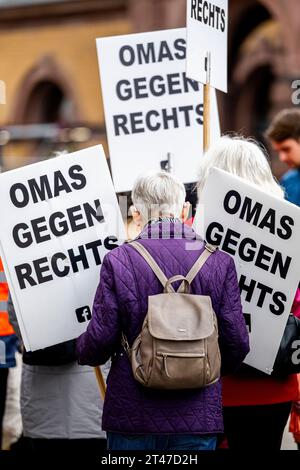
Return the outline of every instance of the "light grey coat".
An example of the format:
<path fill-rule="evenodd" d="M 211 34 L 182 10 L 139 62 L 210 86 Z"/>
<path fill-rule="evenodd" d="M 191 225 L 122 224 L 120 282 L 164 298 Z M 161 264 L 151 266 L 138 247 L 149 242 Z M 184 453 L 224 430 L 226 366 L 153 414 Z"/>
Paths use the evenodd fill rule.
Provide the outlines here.
<path fill-rule="evenodd" d="M 93 368 L 86 366 L 79 366 L 76 362 L 60 366 L 44 366 L 23 364 L 21 390 L 21 410 L 23 425 L 23 433 L 25 437 L 44 439 L 72 439 L 105 438 L 105 433 L 101 430 L 102 409 L 103 405 Z M 20 332 L 14 308 L 11 299 L 9 299 L 8 308 L 10 320 L 16 333 L 20 338 Z M 103 365 L 103 376 L 107 375 L 110 365 Z"/>

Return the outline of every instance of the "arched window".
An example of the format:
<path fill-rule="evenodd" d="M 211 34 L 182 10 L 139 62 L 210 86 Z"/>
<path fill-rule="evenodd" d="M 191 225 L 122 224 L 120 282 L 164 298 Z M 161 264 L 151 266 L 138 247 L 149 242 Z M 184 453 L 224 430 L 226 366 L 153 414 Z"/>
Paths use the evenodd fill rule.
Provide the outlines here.
<path fill-rule="evenodd" d="M 45 56 L 40 59 L 28 72 L 20 83 L 16 96 L 12 114 L 10 121 L 16 124 L 27 124 L 50 123 L 68 124 L 80 121 L 80 117 L 76 99 L 76 91 L 69 76 L 55 60 L 52 56 Z"/>
<path fill-rule="evenodd" d="M 71 151 L 74 149 L 70 141 L 63 132 L 64 128 L 68 129 L 81 122 L 82 118 L 79 110 L 76 91 L 71 77 L 66 73 L 61 65 L 51 56 L 44 56 L 30 69 L 20 82 L 18 89 L 15 94 L 15 99 L 10 119 L 11 124 L 18 127 L 16 141 L 11 140 L 11 145 L 21 146 L 22 155 L 27 158 L 26 162 L 33 162 L 41 158 L 47 157 L 55 152 L 63 150 Z M 13 149 L 14 154 L 20 152 L 19 148 Z M 24 125 L 23 135 L 21 130 Z M 26 128 L 27 125 L 34 126 Z"/>
<path fill-rule="evenodd" d="M 55 83 L 49 80 L 38 82 L 28 96 L 24 111 L 23 120 L 23 124 L 44 123 L 55 123 L 66 124 L 71 122 L 74 119 L 72 102 L 65 95 L 61 87 Z"/>

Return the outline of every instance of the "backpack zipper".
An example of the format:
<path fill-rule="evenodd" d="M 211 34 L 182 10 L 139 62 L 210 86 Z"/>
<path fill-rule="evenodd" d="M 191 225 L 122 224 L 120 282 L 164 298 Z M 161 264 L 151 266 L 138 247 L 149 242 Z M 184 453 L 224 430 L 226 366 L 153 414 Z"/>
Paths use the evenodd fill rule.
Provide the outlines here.
<path fill-rule="evenodd" d="M 181 352 L 183 353 L 157 353 L 157 356 L 161 356 L 163 359 L 162 368 L 162 372 L 166 372 L 165 373 L 168 378 L 172 378 L 169 374 L 167 366 L 167 358 L 170 357 L 178 357 L 197 358 L 201 358 L 205 357 L 205 353 L 197 353 L 199 354 L 191 353 L 187 353 Z"/>

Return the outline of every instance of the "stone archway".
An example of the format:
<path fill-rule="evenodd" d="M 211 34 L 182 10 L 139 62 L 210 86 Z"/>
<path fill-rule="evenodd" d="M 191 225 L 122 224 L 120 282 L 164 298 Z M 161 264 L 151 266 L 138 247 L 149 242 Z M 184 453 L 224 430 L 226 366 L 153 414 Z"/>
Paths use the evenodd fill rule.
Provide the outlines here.
<path fill-rule="evenodd" d="M 39 61 L 27 74 L 20 85 L 11 117 L 9 122 L 19 124 L 32 123 L 55 122 L 61 119 L 65 120 L 69 123 L 81 121 L 74 91 L 70 81 L 52 57 L 46 56 Z M 62 108 L 60 113 L 58 108 Z M 65 109 L 69 106 L 69 110 Z"/>
<path fill-rule="evenodd" d="M 10 168 L 9 154 L 13 152 L 15 161 L 19 161 L 17 166 L 35 162 L 57 152 L 66 150 L 71 151 L 64 139 L 58 141 L 54 138 L 47 137 L 56 133 L 55 128 L 68 128 L 82 120 L 77 104 L 75 91 L 68 77 L 51 56 L 44 57 L 30 69 L 21 82 L 17 91 L 15 101 L 9 121 L 9 125 L 18 127 L 23 126 L 23 137 L 11 142 L 7 145 L 7 158 L 6 167 Z M 37 136 L 27 140 L 26 125 L 34 125 L 28 128 L 28 132 Z"/>

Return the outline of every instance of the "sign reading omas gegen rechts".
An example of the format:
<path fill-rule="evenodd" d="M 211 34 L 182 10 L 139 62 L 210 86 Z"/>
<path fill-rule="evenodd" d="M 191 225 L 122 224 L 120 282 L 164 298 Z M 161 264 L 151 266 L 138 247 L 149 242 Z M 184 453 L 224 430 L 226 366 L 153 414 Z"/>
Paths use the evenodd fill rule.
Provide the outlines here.
<path fill-rule="evenodd" d="M 210 55 L 210 77 L 209 81 L 212 87 L 222 91 L 227 92 L 227 42 L 228 20 L 228 0 L 187 0 L 187 54 L 186 71 L 188 77 L 205 84 L 207 81 L 206 59 L 208 54 Z"/>
<path fill-rule="evenodd" d="M 102 146 L 96 146 L 71 154 L 58 157 L 1 174 L 0 179 L 1 216 L 2 223 L 0 229 L 1 254 L 18 318 L 24 343 L 27 350 L 36 350 L 77 337 L 86 329 L 87 322 L 91 317 L 91 308 L 99 278 L 100 266 L 106 252 L 112 249 L 125 239 L 124 228 L 120 212 Z"/>
<path fill-rule="evenodd" d="M 187 78 L 185 72 L 186 46 L 186 29 L 176 29 L 139 34 L 103 38 L 97 39 L 97 46 L 110 156 L 114 183 L 117 192 L 130 190 L 137 176 L 146 171 L 160 171 L 162 162 L 167 161 L 167 154 L 171 153 L 172 171 L 185 183 L 197 181 L 197 165 L 202 153 L 203 97 L 203 86 Z M 219 122 L 215 94 L 212 95 L 211 140 L 220 137 Z"/>
<path fill-rule="evenodd" d="M 244 312 L 250 335 L 250 352 L 244 362 L 267 373 L 271 372 L 299 282 L 300 251 L 299 247 L 300 225 L 300 209 L 296 206 L 266 193 L 229 173 L 213 168 L 210 173 L 201 195 L 200 202 L 195 221 L 195 227 L 207 242 L 217 246 L 234 258 L 238 275 Z"/>

